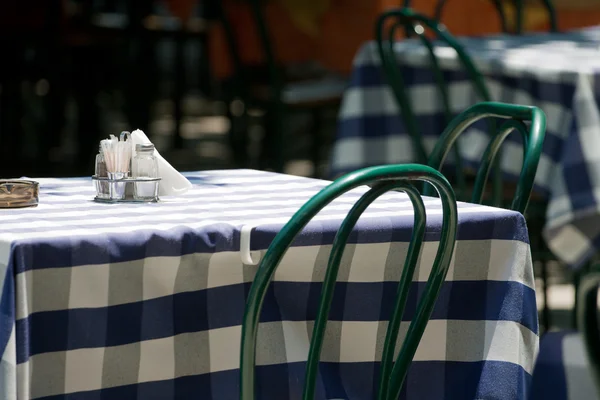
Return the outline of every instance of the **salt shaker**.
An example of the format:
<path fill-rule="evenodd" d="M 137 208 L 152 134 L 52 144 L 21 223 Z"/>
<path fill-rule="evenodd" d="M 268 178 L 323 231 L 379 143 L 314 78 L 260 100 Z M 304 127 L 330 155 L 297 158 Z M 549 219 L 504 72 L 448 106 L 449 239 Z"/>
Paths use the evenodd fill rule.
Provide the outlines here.
<path fill-rule="evenodd" d="M 136 150 L 136 154 L 132 161 L 132 172 L 133 178 L 158 178 L 158 166 L 156 157 L 154 155 L 155 148 L 153 144 L 137 144 L 135 150 Z M 134 183 L 134 199 L 139 200 L 156 200 L 158 193 L 158 181 L 149 181 L 147 182 L 139 181 Z"/>
<path fill-rule="evenodd" d="M 108 176 L 106 164 L 101 144 L 99 147 L 99 152 L 96 156 L 95 165 L 95 176 L 102 178 L 107 178 Z M 97 197 L 104 199 L 109 198 L 109 193 L 108 182 L 100 180 L 96 180 L 95 183 L 97 193 Z"/>

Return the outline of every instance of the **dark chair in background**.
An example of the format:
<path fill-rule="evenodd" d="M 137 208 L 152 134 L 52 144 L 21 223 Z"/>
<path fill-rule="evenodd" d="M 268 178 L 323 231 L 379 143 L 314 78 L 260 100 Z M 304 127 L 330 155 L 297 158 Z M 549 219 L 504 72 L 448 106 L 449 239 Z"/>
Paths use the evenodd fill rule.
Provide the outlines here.
<path fill-rule="evenodd" d="M 525 12 L 524 8 L 527 1 L 521 0 L 490 0 L 493 4 L 497 12 L 500 19 L 501 27 L 503 32 L 509 34 L 523 34 L 523 24 L 525 16 Z M 550 32 L 559 32 L 557 16 L 552 0 L 539 0 L 545 8 L 549 18 L 550 24 Z M 510 3 L 515 10 L 515 23 L 513 27 L 509 27 L 506 14 L 505 5 L 506 3 Z M 448 0 L 438 0 L 435 10 L 434 17 L 436 21 L 442 21 L 443 11 Z M 410 7 L 410 0 L 404 0 L 404 7 Z"/>
<path fill-rule="evenodd" d="M 116 7 L 95 10 L 90 16 L 90 25 L 107 33 L 120 35 L 126 39 L 127 43 L 124 63 L 122 63 L 122 87 L 127 89 L 125 94 L 127 106 L 127 115 L 131 129 L 139 128 L 146 129 L 150 121 L 152 103 L 159 97 L 157 56 L 159 42 L 168 41 L 172 43 L 175 51 L 172 79 L 172 89 L 169 96 L 173 103 L 173 113 L 174 129 L 170 148 L 180 149 L 184 146 L 181 128 L 183 117 L 183 99 L 186 93 L 185 48 L 186 44 L 193 42 L 199 45 L 204 52 L 207 46 L 207 21 L 203 16 L 193 15 L 186 21 L 171 15 L 162 15 L 156 12 L 153 3 L 143 0 L 133 0 L 121 3 L 126 7 L 119 12 Z M 206 57 L 201 57 L 198 74 L 202 85 L 210 81 L 208 69 L 208 61 Z M 209 84 L 202 89 L 209 91 Z"/>
<path fill-rule="evenodd" d="M 57 0 L 22 2 L 10 0 L 0 4 L 0 112 L 0 170 L 6 175 L 20 174 L 26 166 L 33 164 L 32 168 L 43 168 L 47 166 L 46 152 L 56 141 L 56 127 L 61 125 L 60 101 L 60 72 L 58 68 L 60 64 L 60 31 L 63 20 L 61 2 Z M 29 104 L 25 101 L 24 92 L 28 95 L 39 94 L 35 100 L 47 112 L 27 121 L 40 133 L 39 137 L 26 136 L 24 128 L 24 116 L 28 111 Z M 40 87 L 36 88 L 34 83 L 40 83 Z M 31 83 L 27 87 L 24 82 Z"/>
<path fill-rule="evenodd" d="M 234 105 L 229 115 L 231 123 L 230 134 L 231 146 L 237 166 L 248 166 L 248 110 L 254 108 L 264 113 L 263 124 L 265 134 L 262 142 L 259 168 L 282 172 L 289 158 L 289 152 L 294 145 L 294 140 L 287 137 L 289 130 L 285 123 L 291 112 L 307 112 L 312 116 L 312 125 L 309 133 L 312 141 L 311 156 L 315 176 L 317 176 L 322 154 L 322 111 L 338 106 L 347 82 L 343 79 L 320 71 L 316 73 L 312 71 L 294 76 L 282 65 L 278 62 L 264 13 L 265 2 L 261 0 L 248 0 L 259 41 L 263 54 L 264 65 L 256 66 L 244 65 L 241 60 L 234 28 L 231 24 L 220 2 L 217 1 L 219 17 L 225 31 L 229 52 L 234 68 L 234 75 L 231 80 L 227 96 L 229 103 Z"/>
<path fill-rule="evenodd" d="M 90 24 L 91 2 L 69 2 L 61 0 L 54 0 L 19 3 L 11 0 L 0 5 L 1 32 L 0 37 L 3 65 L 0 75 L 2 87 L 2 101 L 0 112 L 2 122 L 0 132 L 4 154 L 2 158 L 2 174 L 6 176 L 28 174 L 46 174 L 50 175 L 64 173 L 66 168 L 73 173 L 89 173 L 101 133 L 101 125 L 97 103 L 98 93 L 108 86 L 119 86 L 119 73 L 128 62 L 119 63 L 123 56 L 117 52 L 125 40 L 121 34 L 110 35 Z M 63 139 L 69 102 L 68 97 L 74 100 L 75 119 L 74 150 L 76 154 L 73 165 L 67 166 L 56 151 Z M 28 87 L 34 87 L 33 97 Z"/>
<path fill-rule="evenodd" d="M 578 315 L 578 329 L 582 333 L 598 395 L 600 398 L 600 327 L 598 317 L 598 291 L 600 288 L 600 267 L 597 265 L 590 267 L 588 272 L 581 277 L 577 311 Z"/>
<path fill-rule="evenodd" d="M 139 0 L 124 1 L 38 0 L 27 2 L 9 0 L 0 4 L 0 132 L 2 146 L 0 164 L 0 175 L 5 176 L 32 175 L 88 175 L 92 169 L 94 156 L 98 149 L 98 141 L 108 134 L 107 122 L 113 122 L 115 111 L 130 128 L 148 129 L 154 102 L 161 96 L 160 85 L 166 78 L 159 75 L 157 59 L 159 43 L 169 42 L 175 50 L 172 72 L 168 78 L 173 108 L 174 132 L 170 148 L 182 148 L 184 144 L 180 129 L 183 116 L 182 99 L 188 88 L 184 65 L 184 47 L 190 41 L 206 50 L 206 23 L 197 15 L 187 21 L 157 13 L 154 2 Z M 200 57 L 197 72 L 206 92 L 211 91 L 207 57 Z"/>
<path fill-rule="evenodd" d="M 598 319 L 598 291 L 600 287 L 600 269 L 598 265 L 593 265 L 581 278 L 576 311 L 578 315 L 576 330 L 562 330 L 549 332 L 540 339 L 539 351 L 532 376 L 532 385 L 529 399 L 534 400 L 544 400 L 554 398 L 578 398 L 591 400 L 600 398 L 600 327 Z"/>

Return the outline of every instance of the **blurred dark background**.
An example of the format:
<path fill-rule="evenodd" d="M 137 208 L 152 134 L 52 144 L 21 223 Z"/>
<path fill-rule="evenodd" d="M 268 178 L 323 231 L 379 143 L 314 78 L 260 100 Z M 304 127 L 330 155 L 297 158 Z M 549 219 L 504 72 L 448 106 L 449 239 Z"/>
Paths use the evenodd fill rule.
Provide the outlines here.
<path fill-rule="evenodd" d="M 277 63 L 270 44 L 271 38 L 264 28 L 262 2 L 248 0 L 260 47 L 263 56 L 260 62 L 249 65 L 241 61 L 234 27 L 223 10 L 220 0 L 185 1 L 99 0 L 2 0 L 0 6 L 0 177 L 91 175 L 99 140 L 124 130 L 143 129 L 166 159 L 181 170 L 245 167 L 288 171 L 308 175 L 321 175 L 325 166 L 344 80 L 315 63 L 305 62 L 283 68 Z M 213 73 L 208 49 L 210 36 L 216 25 L 224 38 L 222 52 L 229 58 L 232 68 L 227 75 Z M 300 89 L 300 100 L 288 98 L 290 83 Z"/>
<path fill-rule="evenodd" d="M 124 130 L 143 129 L 164 157 L 180 170 L 227 168 L 258 168 L 327 178 L 327 164 L 334 135 L 338 106 L 358 48 L 373 37 L 374 21 L 383 10 L 403 3 L 395 0 L 1 0 L 0 5 L 0 177 L 91 175 L 99 140 Z M 501 31 L 493 2 L 478 0 L 454 0 L 443 20 L 454 35 L 476 35 Z M 561 11 L 561 23 L 566 27 L 582 26 L 600 15 L 600 11 Z M 534 9 L 527 12 L 526 30 L 546 29 L 542 13 Z M 438 0 L 414 0 L 414 8 L 431 16 Z"/>

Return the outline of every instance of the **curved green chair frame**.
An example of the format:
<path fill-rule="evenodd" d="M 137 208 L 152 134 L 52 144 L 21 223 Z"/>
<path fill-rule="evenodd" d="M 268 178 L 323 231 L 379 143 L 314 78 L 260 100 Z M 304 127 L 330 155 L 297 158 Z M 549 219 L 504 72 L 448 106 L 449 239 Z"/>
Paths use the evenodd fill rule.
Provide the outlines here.
<path fill-rule="evenodd" d="M 515 9 L 515 26 L 512 32 L 508 25 L 506 14 L 502 0 L 491 0 L 497 12 L 500 19 L 502 32 L 509 34 L 523 34 L 524 6 L 524 0 L 511 0 Z M 550 32 L 558 32 L 558 26 L 557 15 L 552 0 L 541 0 L 549 16 L 550 28 Z M 436 6 L 434 16 L 437 21 L 441 21 L 442 16 L 447 0 L 439 0 Z M 406 4 L 411 2 L 409 0 L 405 0 L 405 8 Z"/>
<path fill-rule="evenodd" d="M 516 130 L 521 134 L 523 143 L 523 164 L 512 203 L 510 209 L 525 213 L 532 189 L 544 142 L 546 125 L 546 117 L 542 110 L 533 106 L 525 106 L 494 102 L 483 102 L 472 106 L 460 114 L 449 124 L 440 137 L 429 159 L 428 164 L 437 169 L 441 167 L 451 147 L 462 133 L 474 123 L 484 118 L 497 118 L 506 119 L 488 145 L 483 155 L 480 168 L 477 173 L 471 200 L 472 203 L 482 204 L 485 186 L 491 169 L 501 145 L 511 132 Z M 530 122 L 529 128 L 524 122 Z"/>
<path fill-rule="evenodd" d="M 407 164 L 373 167 L 350 173 L 338 179 L 323 189 L 312 198 L 294 215 L 273 240 L 259 266 L 248 296 L 243 320 L 240 361 L 240 395 L 242 400 L 251 400 L 255 398 L 255 363 L 256 343 L 260 313 L 267 289 L 282 258 L 294 239 L 318 212 L 335 199 L 354 188 L 364 185 L 372 187 L 354 205 L 342 223 L 334 239 L 323 284 L 318 310 L 312 335 L 307 363 L 303 400 L 313 399 L 320 355 L 327 322 L 341 259 L 349 236 L 359 218 L 371 203 L 385 193 L 392 190 L 404 191 L 412 202 L 415 214 L 413 231 L 392 314 L 386 333 L 382 358 L 380 383 L 378 393 L 378 400 L 397 399 L 412 360 L 429 319 L 447 273 L 453 252 L 457 228 L 457 208 L 453 190 L 443 175 L 432 168 L 424 165 Z M 418 191 L 410 182 L 416 180 L 430 182 L 439 192 L 443 209 L 443 220 L 439 245 L 430 276 L 398 356 L 394 359 L 399 329 L 409 290 L 422 245 L 426 226 L 425 207 Z"/>
<path fill-rule="evenodd" d="M 512 0 L 515 8 L 516 16 L 516 21 L 515 34 L 523 34 L 524 7 L 524 0 Z M 559 32 L 558 25 L 557 15 L 552 0 L 541 0 L 548 14 L 550 23 L 550 32 Z"/>
<path fill-rule="evenodd" d="M 394 49 L 396 34 L 398 28 L 403 25 L 406 31 L 415 33 L 426 48 L 437 89 L 441 97 L 446 123 L 450 123 L 453 115 L 450 104 L 448 88 L 434 50 L 434 44 L 426 37 L 423 25 L 435 33 L 438 38 L 456 51 L 459 60 L 469 75 L 475 91 L 479 98 L 484 101 L 491 101 L 491 96 L 485 84 L 483 77 L 468 54 L 454 36 L 449 33 L 443 25 L 409 8 L 388 10 L 379 16 L 376 25 L 376 40 L 383 71 L 399 107 L 402 118 L 412 142 L 416 162 L 425 163 L 428 157 L 423 142 L 422 137 L 405 84 Z M 459 146 L 454 146 L 454 152 L 456 167 L 457 194 L 459 199 L 463 199 L 468 190 Z M 502 188 L 502 178 L 500 169 L 495 167 L 494 182 L 495 191 L 500 195 Z M 495 131 L 494 124 L 490 124 L 490 132 Z"/>
<path fill-rule="evenodd" d="M 600 268 L 594 266 L 592 271 L 581 278 L 577 294 L 578 298 L 577 305 L 577 322 L 578 328 L 583 336 L 584 341 L 597 390 L 600 398 L 600 330 L 598 318 L 598 290 L 600 286 Z"/>

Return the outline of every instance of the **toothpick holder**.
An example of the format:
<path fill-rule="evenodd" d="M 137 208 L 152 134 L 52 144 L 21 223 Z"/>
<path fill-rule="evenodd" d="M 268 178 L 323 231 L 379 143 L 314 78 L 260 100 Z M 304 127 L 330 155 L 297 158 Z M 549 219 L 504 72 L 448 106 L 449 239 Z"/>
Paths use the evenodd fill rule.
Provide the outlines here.
<path fill-rule="evenodd" d="M 109 185 L 109 200 L 121 200 L 125 199 L 125 188 L 126 184 L 124 181 L 126 174 L 122 172 L 108 172 Z"/>

